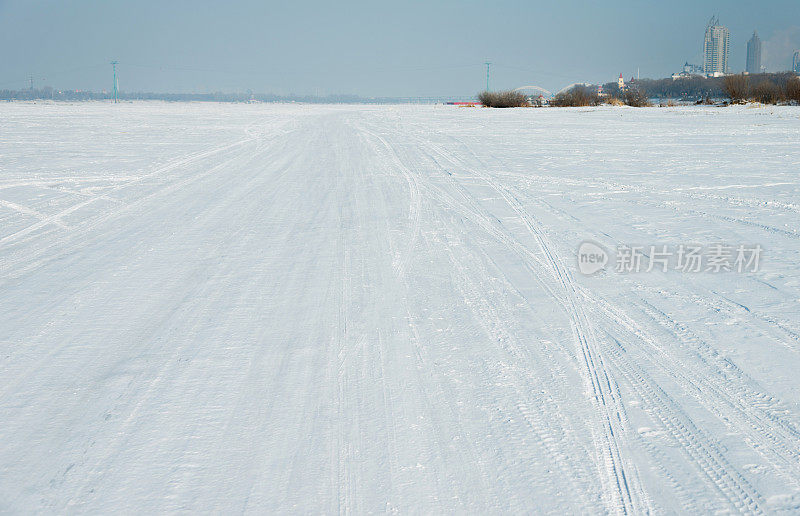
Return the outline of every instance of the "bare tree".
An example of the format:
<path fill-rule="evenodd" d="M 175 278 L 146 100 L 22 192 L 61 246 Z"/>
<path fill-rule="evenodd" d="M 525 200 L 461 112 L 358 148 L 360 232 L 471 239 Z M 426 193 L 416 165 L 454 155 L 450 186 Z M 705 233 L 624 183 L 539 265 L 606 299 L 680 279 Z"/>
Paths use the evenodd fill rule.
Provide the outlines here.
<path fill-rule="evenodd" d="M 800 78 L 796 77 L 788 79 L 784 87 L 786 99 L 792 102 L 800 103 Z"/>
<path fill-rule="evenodd" d="M 516 91 L 507 91 L 495 92 L 483 91 L 478 96 L 479 101 L 486 107 L 504 108 L 515 107 L 524 107 L 529 106 L 527 98 L 524 94 Z"/>
<path fill-rule="evenodd" d="M 634 107 L 645 107 L 650 106 L 649 100 L 646 94 L 642 91 L 637 88 L 630 88 L 624 91 L 623 100 L 626 105 Z"/>
<path fill-rule="evenodd" d="M 583 86 L 576 86 L 567 91 L 557 94 L 550 102 L 550 106 L 561 107 L 595 106 L 600 104 L 601 100 L 598 94 L 593 89 Z"/>
<path fill-rule="evenodd" d="M 734 104 L 744 103 L 750 97 L 750 90 L 749 77 L 742 75 L 725 76 L 723 86 L 725 92 Z"/>
<path fill-rule="evenodd" d="M 777 104 L 781 96 L 781 89 L 773 82 L 769 80 L 766 80 L 756 85 L 753 91 L 753 98 L 757 101 L 763 104 Z"/>

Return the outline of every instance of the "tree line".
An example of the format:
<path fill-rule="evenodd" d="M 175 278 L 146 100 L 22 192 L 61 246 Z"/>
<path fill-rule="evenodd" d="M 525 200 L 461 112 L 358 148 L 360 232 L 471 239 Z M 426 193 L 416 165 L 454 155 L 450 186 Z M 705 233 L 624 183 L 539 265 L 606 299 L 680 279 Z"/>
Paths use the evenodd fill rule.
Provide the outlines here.
<path fill-rule="evenodd" d="M 759 89 L 765 92 L 769 91 L 784 92 L 797 80 L 797 76 L 789 71 L 782 73 L 771 73 L 744 75 L 734 75 L 723 77 L 710 77 L 694 76 L 673 80 L 672 78 L 635 80 L 629 83 L 629 88 L 641 90 L 649 99 L 677 99 L 687 101 L 700 101 L 708 99 L 722 99 L 731 98 L 729 88 L 731 81 L 747 84 L 749 93 L 755 93 L 755 89 Z M 618 95 L 619 88 L 617 83 L 608 83 L 603 86 L 603 91 L 612 96 Z M 782 93 L 778 93 L 778 98 L 785 97 Z"/>
<path fill-rule="evenodd" d="M 303 95 L 288 95 L 214 92 L 210 93 L 161 93 L 139 92 L 118 92 L 117 98 L 122 101 L 145 100 L 158 100 L 172 102 L 286 102 L 317 103 L 401 103 L 407 99 L 385 97 L 363 97 L 345 94 L 321 96 Z M 49 86 L 36 89 L 8 90 L 0 90 L 0 100 L 27 100 L 84 101 L 113 99 L 113 94 L 108 92 L 98 92 L 79 90 L 57 90 Z"/>
<path fill-rule="evenodd" d="M 775 74 L 771 76 L 764 74 L 757 75 L 734 75 L 724 77 L 723 88 L 728 98 L 734 103 L 744 103 L 748 101 L 753 101 L 765 104 L 792 103 L 800 103 L 800 78 L 792 74 Z"/>

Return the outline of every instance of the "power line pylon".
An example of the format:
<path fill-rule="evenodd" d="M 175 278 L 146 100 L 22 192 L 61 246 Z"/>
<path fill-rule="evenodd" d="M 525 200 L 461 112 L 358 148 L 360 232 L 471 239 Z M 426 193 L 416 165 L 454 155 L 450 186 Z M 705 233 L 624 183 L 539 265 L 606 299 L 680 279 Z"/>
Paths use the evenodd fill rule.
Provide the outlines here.
<path fill-rule="evenodd" d="M 118 87 L 116 71 L 116 65 L 119 63 L 116 60 L 111 62 L 113 69 L 113 101 L 114 103 L 118 103 Z"/>

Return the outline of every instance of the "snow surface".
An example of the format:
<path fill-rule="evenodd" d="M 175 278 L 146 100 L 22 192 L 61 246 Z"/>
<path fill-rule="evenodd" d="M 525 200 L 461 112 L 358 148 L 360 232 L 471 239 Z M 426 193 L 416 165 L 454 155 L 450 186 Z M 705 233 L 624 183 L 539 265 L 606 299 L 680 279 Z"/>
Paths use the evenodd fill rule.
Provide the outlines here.
<path fill-rule="evenodd" d="M 698 107 L 489 110 L 438 106 L 367 106 L 0 103 L 0 512 L 207 512 L 616 513 L 799 512 L 800 493 L 800 108 Z M 576 271 L 576 249 L 587 238 L 610 248 L 621 244 L 746 243 L 765 247 L 759 273 L 601 273 L 587 278 Z"/>

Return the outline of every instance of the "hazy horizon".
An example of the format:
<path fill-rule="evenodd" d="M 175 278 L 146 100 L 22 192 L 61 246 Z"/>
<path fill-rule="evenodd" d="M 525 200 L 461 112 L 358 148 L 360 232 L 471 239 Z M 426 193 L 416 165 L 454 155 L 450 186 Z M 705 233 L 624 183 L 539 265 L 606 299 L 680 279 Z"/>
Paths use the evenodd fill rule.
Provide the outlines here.
<path fill-rule="evenodd" d="M 753 9 L 751 1 L 676 1 L 669 4 L 613 1 L 600 5 L 585 0 L 540 5 L 510 0 L 492 3 L 443 1 L 432 5 L 421 2 L 393 4 L 358 1 L 337 5 L 315 1 L 291 4 L 269 4 L 248 0 L 225 5 L 204 1 L 174 1 L 166 5 L 148 0 L 134 4 L 112 1 L 0 0 L 0 38 L 3 66 L 0 72 L 0 89 L 26 88 L 32 75 L 36 87 L 49 86 L 66 89 L 108 90 L 112 85 L 110 60 L 118 60 L 120 90 L 183 93 L 221 91 L 308 95 L 344 94 L 395 97 L 472 95 L 485 87 L 485 61 L 492 61 L 491 89 L 538 85 L 554 91 L 572 82 L 609 82 L 619 75 L 662 78 L 680 70 L 685 61 L 701 64 L 703 29 L 712 14 L 731 30 L 730 71 L 744 70 L 747 41 L 756 29 L 764 43 L 763 63 L 769 72 L 789 69 L 793 50 L 800 46 L 800 6 L 789 0 L 768 1 Z"/>

